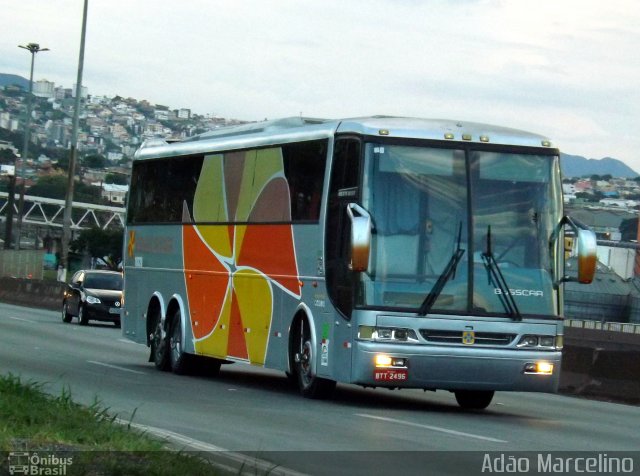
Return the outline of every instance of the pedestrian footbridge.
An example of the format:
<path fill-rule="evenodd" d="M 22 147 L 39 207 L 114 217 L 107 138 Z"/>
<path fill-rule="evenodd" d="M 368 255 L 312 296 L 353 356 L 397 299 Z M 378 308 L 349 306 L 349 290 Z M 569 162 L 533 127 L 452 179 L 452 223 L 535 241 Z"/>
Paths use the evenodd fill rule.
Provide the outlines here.
<path fill-rule="evenodd" d="M 96 227 L 103 229 L 114 227 L 124 227 L 125 213 L 125 208 L 79 202 L 72 202 L 72 211 L 71 228 L 77 230 Z M 62 228 L 65 204 L 64 200 L 25 195 L 23 210 L 23 224 L 39 225 Z M 0 219 L 4 221 L 7 214 L 8 192 L 0 192 Z M 14 203 L 14 217 L 18 217 L 18 204 L 19 198 L 16 193 Z"/>

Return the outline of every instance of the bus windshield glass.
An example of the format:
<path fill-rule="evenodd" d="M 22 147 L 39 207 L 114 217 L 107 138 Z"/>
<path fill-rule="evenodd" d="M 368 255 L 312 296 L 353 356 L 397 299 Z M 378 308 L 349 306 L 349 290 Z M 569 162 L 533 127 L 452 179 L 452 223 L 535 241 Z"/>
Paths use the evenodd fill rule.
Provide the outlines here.
<path fill-rule="evenodd" d="M 557 277 L 555 247 L 550 237 L 561 218 L 562 209 L 557 156 L 504 152 L 427 147 L 397 144 L 369 143 L 366 148 L 362 203 L 373 219 L 373 233 L 369 269 L 359 275 L 356 297 L 356 306 L 410 310 L 427 314 L 438 313 L 507 315 L 513 317 L 523 315 L 557 315 L 557 301 L 553 285 Z"/>

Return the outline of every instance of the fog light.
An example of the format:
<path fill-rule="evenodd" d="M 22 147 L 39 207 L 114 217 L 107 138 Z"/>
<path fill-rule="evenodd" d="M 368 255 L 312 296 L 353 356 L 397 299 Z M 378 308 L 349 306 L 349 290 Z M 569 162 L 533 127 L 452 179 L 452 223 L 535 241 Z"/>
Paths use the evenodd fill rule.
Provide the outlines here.
<path fill-rule="evenodd" d="M 391 357 L 387 355 L 381 354 L 377 354 L 375 357 L 375 366 L 378 367 L 391 367 L 393 362 Z"/>
<path fill-rule="evenodd" d="M 551 375 L 553 374 L 554 364 L 549 362 L 543 361 L 538 362 L 525 364 L 524 372 L 528 374 Z"/>

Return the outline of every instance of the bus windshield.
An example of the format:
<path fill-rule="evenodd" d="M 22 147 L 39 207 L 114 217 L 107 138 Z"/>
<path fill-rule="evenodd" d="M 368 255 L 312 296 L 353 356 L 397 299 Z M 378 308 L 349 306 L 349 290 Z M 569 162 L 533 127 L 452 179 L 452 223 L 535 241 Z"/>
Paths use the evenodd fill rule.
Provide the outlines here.
<path fill-rule="evenodd" d="M 379 143 L 368 143 L 366 147 L 362 200 L 363 207 L 371 214 L 374 225 L 369 270 L 360 274 L 355 306 L 408 309 L 427 314 L 440 313 L 507 315 L 513 317 L 524 315 L 557 315 L 557 301 L 553 285 L 557 275 L 556 244 L 550 245 L 553 231 L 561 219 L 562 207 L 557 156 L 527 154 L 511 150 L 504 152 Z"/>

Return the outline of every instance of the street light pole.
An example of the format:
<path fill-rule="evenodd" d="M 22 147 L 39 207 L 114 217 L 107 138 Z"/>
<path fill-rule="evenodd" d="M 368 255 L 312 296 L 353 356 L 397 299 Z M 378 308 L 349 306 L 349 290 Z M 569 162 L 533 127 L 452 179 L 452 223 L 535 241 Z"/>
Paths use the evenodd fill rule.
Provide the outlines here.
<path fill-rule="evenodd" d="M 14 160 L 14 169 L 13 173 L 9 177 L 8 195 L 7 210 L 5 224 L 5 228 L 4 249 L 11 249 L 12 237 L 13 220 L 15 197 L 14 199 L 15 191 L 16 178 L 15 173 L 15 167 L 17 160 L 17 156 Z"/>
<path fill-rule="evenodd" d="M 13 206 L 15 190 L 15 186 L 18 176 L 22 178 L 18 205 L 17 238 L 16 249 L 20 249 L 20 241 L 23 215 L 24 201 L 24 195 L 26 182 L 26 178 L 24 174 L 25 162 L 27 159 L 28 149 L 30 138 L 30 131 L 32 108 L 33 75 L 34 71 L 35 54 L 42 51 L 49 51 L 49 48 L 40 48 L 39 43 L 29 43 L 25 46 L 19 44 L 18 47 L 28 50 L 31 54 L 31 63 L 29 85 L 29 89 L 26 104 L 26 113 L 24 133 L 24 139 L 21 157 L 20 173 L 18 174 L 18 169 L 17 156 L 15 160 L 15 172 L 16 176 L 10 185 L 9 196 L 9 205 L 7 216 L 8 233 L 10 235 L 13 218 Z M 11 245 L 11 236 L 8 236 L 9 244 L 4 246 L 8 249 Z"/>
<path fill-rule="evenodd" d="M 63 217 L 63 228 L 61 260 L 62 268 L 61 272 L 58 277 L 59 280 L 66 281 L 66 275 L 69 268 L 69 245 L 71 240 L 72 208 L 74 188 L 74 182 L 77 154 L 77 141 L 80 110 L 80 101 L 82 82 L 86 29 L 88 4 L 88 0 L 84 0 L 83 17 L 81 35 L 81 39 L 77 77 L 73 124 L 70 156 L 67 188 L 65 198 L 65 205 Z"/>

